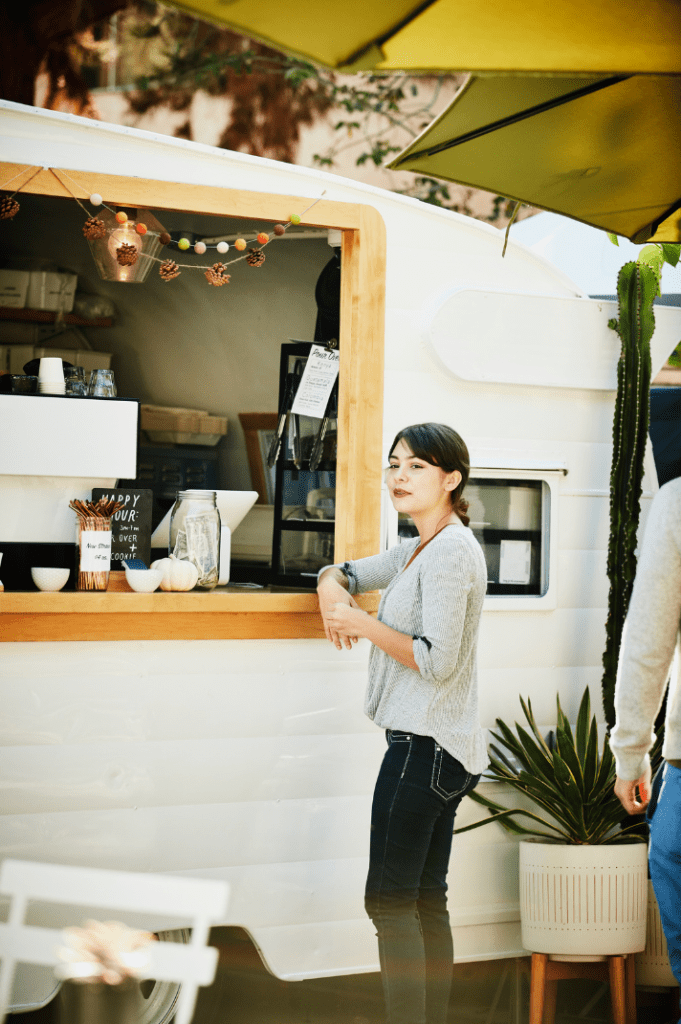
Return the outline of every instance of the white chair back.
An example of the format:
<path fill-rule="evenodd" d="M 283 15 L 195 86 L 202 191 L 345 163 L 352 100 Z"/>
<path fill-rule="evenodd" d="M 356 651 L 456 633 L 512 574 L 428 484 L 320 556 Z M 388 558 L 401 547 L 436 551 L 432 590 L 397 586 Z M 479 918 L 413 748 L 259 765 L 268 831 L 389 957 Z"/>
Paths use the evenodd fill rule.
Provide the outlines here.
<path fill-rule="evenodd" d="M 7 859 L 0 868 L 0 892 L 11 896 L 8 922 L 0 925 L 0 1023 L 5 1019 L 16 962 L 55 966 L 59 961 L 57 950 L 63 943 L 60 930 L 26 925 L 24 921 L 29 900 L 39 900 L 54 903 L 165 916 L 184 919 L 192 930 L 190 944 L 152 943 L 143 977 L 166 981 L 176 981 L 182 983 L 174 1024 L 189 1024 L 194 1008 L 198 986 L 210 984 L 214 979 L 218 953 L 217 948 L 206 946 L 210 925 L 224 919 L 230 889 L 225 882 L 164 875 L 65 866 Z"/>

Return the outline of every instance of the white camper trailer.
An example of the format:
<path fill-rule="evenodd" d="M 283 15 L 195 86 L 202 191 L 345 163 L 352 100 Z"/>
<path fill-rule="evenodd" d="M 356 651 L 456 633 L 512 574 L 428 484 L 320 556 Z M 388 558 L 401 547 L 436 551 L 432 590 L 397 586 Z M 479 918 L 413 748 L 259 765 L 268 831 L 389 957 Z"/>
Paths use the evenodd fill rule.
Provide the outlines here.
<path fill-rule="evenodd" d="M 473 456 L 470 491 L 473 524 L 485 542 L 491 581 L 483 616 L 479 658 L 481 725 L 519 718 L 519 694 L 531 697 L 539 723 L 553 726 L 556 694 L 571 715 L 587 683 L 598 701 L 604 635 L 610 446 L 618 340 L 607 324 L 615 304 L 591 300 L 553 265 L 512 240 L 502 260 L 502 234 L 486 224 L 333 175 L 3 101 L 0 105 L 0 185 L 22 183 L 18 216 L 0 223 L 0 243 L 7 258 L 45 260 L 77 273 L 86 290 L 112 297 L 118 311 L 114 326 L 87 333 L 95 349 L 112 353 L 120 393 L 162 405 L 206 408 L 230 419 L 230 432 L 222 450 L 222 486 L 243 491 L 252 487 L 238 413 L 276 412 L 279 348 L 287 339 L 312 339 L 315 320 L 314 285 L 330 254 L 327 237 L 341 245 L 340 361 L 334 557 L 358 557 L 399 542 L 401 526 L 382 489 L 382 471 L 394 433 L 407 423 L 434 420 L 450 423 L 466 440 Z M 207 593 L 0 593 L 3 791 L 0 848 L 1 856 L 229 880 L 232 895 L 226 924 L 244 927 L 274 975 L 291 980 L 379 970 L 374 934 L 363 908 L 370 798 L 385 738 L 362 714 L 368 644 L 340 653 L 323 639 L 313 591 L 226 587 Z M 130 475 L 130 427 L 118 424 L 120 443 L 109 445 L 101 429 L 101 463 L 91 444 L 77 454 L 47 397 L 0 396 L 0 544 L 70 540 L 74 524 L 63 513 L 67 500 Z M 87 198 L 94 191 L 114 206 L 149 208 L 164 225 L 201 238 L 249 234 L 303 213 L 300 229 L 268 246 L 265 266 L 235 265 L 228 288 L 209 288 L 199 272 L 165 282 L 154 272 L 142 286 L 99 281 L 81 230 Z M 457 962 L 521 955 L 515 842 L 499 826 L 455 837 L 449 898 Z M 652 370 L 658 370 L 681 337 L 679 311 L 657 308 Z M 20 976 L 13 1001 L 25 1007 L 46 1001 L 53 989 L 49 977 Z M 644 483 L 644 506 L 657 486 L 651 459 Z M 42 412 L 17 422 L 17 398 Z M 465 800 L 459 823 L 476 820 L 480 810 Z M 162 1000 L 151 1024 L 167 1019 L 170 1004 Z M 10 351 L 18 339 L 7 328 L 0 341 Z M 483 780 L 480 791 L 504 796 Z"/>

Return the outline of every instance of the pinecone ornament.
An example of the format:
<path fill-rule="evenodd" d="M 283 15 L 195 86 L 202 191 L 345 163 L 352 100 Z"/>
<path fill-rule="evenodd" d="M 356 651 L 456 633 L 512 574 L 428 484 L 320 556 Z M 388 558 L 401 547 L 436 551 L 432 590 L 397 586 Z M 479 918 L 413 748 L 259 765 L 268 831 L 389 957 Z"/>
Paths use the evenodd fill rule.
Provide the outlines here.
<path fill-rule="evenodd" d="M 120 266 L 132 266 L 137 262 L 138 256 L 137 248 L 134 244 L 122 243 L 116 250 L 116 257 Z"/>
<path fill-rule="evenodd" d="M 246 256 L 246 260 L 249 265 L 255 267 L 260 267 L 264 262 L 266 257 L 265 256 L 261 249 L 250 249 Z"/>
<path fill-rule="evenodd" d="M 169 281 L 180 275 L 180 271 L 176 262 L 171 259 L 167 259 L 161 263 L 159 270 L 159 274 L 164 281 Z"/>
<path fill-rule="evenodd" d="M 209 284 L 215 286 L 221 286 L 229 282 L 230 278 L 230 275 L 226 274 L 226 269 L 224 264 L 220 262 L 216 262 L 212 267 L 205 271 L 205 276 Z"/>
<path fill-rule="evenodd" d="M 20 208 L 20 205 L 12 195 L 5 195 L 0 200 L 0 219 L 12 219 L 18 212 Z"/>
<path fill-rule="evenodd" d="M 104 223 L 101 219 L 91 216 L 86 221 L 83 226 L 83 234 L 87 240 L 93 241 L 105 237 L 108 232 Z"/>

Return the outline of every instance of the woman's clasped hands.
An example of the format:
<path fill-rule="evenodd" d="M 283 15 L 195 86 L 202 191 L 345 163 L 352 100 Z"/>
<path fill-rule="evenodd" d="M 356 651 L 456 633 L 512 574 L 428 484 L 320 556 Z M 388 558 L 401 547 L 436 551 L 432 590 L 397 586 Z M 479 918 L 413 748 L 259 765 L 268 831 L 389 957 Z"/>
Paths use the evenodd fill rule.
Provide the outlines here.
<path fill-rule="evenodd" d="M 366 619 L 371 618 L 359 606 L 352 596 L 340 586 L 335 583 L 319 588 L 318 597 L 326 636 L 340 651 L 344 645 L 349 650 L 359 638 L 365 636 L 365 629 Z"/>
<path fill-rule="evenodd" d="M 354 599 L 350 597 L 351 604 L 338 602 L 332 606 L 325 620 L 331 633 L 330 639 L 340 649 L 343 642 L 348 650 L 359 638 L 366 637 L 366 626 L 370 616 L 358 606 Z"/>

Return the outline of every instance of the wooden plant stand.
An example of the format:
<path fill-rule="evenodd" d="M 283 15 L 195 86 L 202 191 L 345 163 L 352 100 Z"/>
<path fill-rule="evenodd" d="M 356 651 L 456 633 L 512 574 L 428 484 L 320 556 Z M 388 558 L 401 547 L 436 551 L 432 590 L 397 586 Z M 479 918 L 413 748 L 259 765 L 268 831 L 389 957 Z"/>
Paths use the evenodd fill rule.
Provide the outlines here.
<path fill-rule="evenodd" d="M 636 1024 L 635 978 L 633 954 L 603 956 L 600 960 L 577 961 L 573 960 L 567 961 L 554 958 L 554 954 L 533 953 L 531 963 L 529 1024 L 554 1024 L 558 980 L 584 978 L 610 982 L 613 1024 Z"/>

